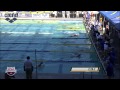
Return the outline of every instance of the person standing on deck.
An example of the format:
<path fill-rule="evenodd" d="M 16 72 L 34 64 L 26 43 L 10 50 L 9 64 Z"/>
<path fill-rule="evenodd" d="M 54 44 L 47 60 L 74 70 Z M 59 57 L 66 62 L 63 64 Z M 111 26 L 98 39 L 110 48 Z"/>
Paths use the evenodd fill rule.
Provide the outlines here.
<path fill-rule="evenodd" d="M 113 64 L 109 61 L 108 61 L 106 69 L 107 73 L 108 79 L 112 79 L 110 78 L 114 77 L 114 71 Z"/>
<path fill-rule="evenodd" d="M 57 11 L 54 11 L 54 17 L 57 18 Z"/>
<path fill-rule="evenodd" d="M 27 59 L 24 63 L 24 70 L 26 73 L 26 79 L 32 79 L 33 66 L 32 61 L 31 61 L 29 56 L 27 56 Z"/>
<path fill-rule="evenodd" d="M 79 18 L 79 13 L 80 15 L 79 11 L 76 11 L 76 18 Z"/>
<path fill-rule="evenodd" d="M 62 17 L 65 18 L 65 11 L 62 11 Z"/>
<path fill-rule="evenodd" d="M 70 11 L 66 11 L 67 17 L 68 18 L 70 18 Z"/>

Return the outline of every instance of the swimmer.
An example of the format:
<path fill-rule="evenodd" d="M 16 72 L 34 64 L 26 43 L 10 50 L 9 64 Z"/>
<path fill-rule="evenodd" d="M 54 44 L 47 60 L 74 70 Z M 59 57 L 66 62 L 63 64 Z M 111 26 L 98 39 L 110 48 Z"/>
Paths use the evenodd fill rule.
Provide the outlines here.
<path fill-rule="evenodd" d="M 81 54 L 77 54 L 79 55 L 76 55 L 76 57 L 81 57 Z"/>
<path fill-rule="evenodd" d="M 43 62 L 39 62 L 41 63 L 37 66 L 40 67 L 42 67 L 40 66 L 44 63 Z"/>
<path fill-rule="evenodd" d="M 80 35 L 78 34 L 74 34 L 71 36 L 69 37 L 75 37 Z"/>
<path fill-rule="evenodd" d="M 74 54 L 71 58 L 75 57 L 80 58 L 81 56 L 81 54 Z"/>

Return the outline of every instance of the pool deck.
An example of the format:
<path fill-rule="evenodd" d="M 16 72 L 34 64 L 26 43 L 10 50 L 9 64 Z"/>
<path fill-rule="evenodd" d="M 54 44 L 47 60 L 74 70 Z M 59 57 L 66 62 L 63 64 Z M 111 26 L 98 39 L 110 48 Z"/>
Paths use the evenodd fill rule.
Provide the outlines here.
<path fill-rule="evenodd" d="M 93 75 L 83 74 L 85 73 L 81 74 L 61 74 L 47 73 L 39 73 L 37 77 L 36 78 L 36 74 L 34 72 L 32 76 L 34 77 L 31 79 L 105 79 L 108 77 L 101 75 L 103 76 L 99 75 Z M 25 74 L 26 73 L 18 73 L 20 74 L 16 74 L 15 76 L 16 77 L 12 79 L 26 79 Z M 0 79 L 4 79 L 4 74 L 0 74 L 2 77 Z"/>

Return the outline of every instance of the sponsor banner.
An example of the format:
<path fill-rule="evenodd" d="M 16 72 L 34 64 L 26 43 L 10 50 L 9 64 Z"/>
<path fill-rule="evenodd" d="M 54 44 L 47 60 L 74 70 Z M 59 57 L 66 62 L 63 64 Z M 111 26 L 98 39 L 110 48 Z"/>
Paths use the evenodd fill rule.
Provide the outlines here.
<path fill-rule="evenodd" d="M 18 18 L 25 18 L 29 17 L 29 18 L 33 16 L 28 12 L 23 12 L 25 13 L 21 12 L 13 11 L 14 12 L 8 11 L 10 12 L 6 11 L 1 11 L 0 14 L 0 18 L 5 18 L 5 14 L 10 13 L 18 13 Z"/>
<path fill-rule="evenodd" d="M 16 71 L 15 67 L 7 67 L 6 71 L 4 72 L 8 74 L 6 75 L 13 76 L 17 73 L 17 69 Z"/>
<path fill-rule="evenodd" d="M 0 17 L 2 17 L 2 12 L 0 12 Z"/>
<path fill-rule="evenodd" d="M 5 15 L 5 12 L 0 12 L 0 16 L 2 19 Z"/>
<path fill-rule="evenodd" d="M 19 12 L 18 14 L 18 18 L 32 18 L 32 14 L 29 12 Z"/>
<path fill-rule="evenodd" d="M 13 11 L 9 12 L 11 11 L 7 12 L 9 11 L 0 11 L 0 18 L 6 18 L 6 15 L 5 14 L 9 13 L 13 14 L 11 13 L 15 14 L 13 13 L 18 13 L 18 17 L 16 18 L 20 19 L 23 18 L 21 19 L 25 18 L 29 18 L 34 19 L 34 18 L 36 19 L 39 18 L 37 19 L 44 18 L 49 18 L 49 13 L 52 11 L 47 11 L 41 12 L 43 11 L 33 12 L 22 12 L 18 11 L 20 12 L 15 11 L 11 12 Z"/>
<path fill-rule="evenodd" d="M 26 15 L 23 13 L 18 13 L 18 18 L 26 18 Z"/>
<path fill-rule="evenodd" d="M 45 13 L 41 14 L 32 14 L 32 18 L 49 18 L 49 14 L 48 13 Z"/>
<path fill-rule="evenodd" d="M 16 11 L 9 11 L 9 12 L 8 11 L 0 11 L 0 16 L 1 18 L 6 18 L 6 16 L 10 16 L 8 15 L 9 13 L 12 13 L 12 14 L 18 13 Z M 8 14 L 6 15 L 6 14 Z M 11 16 L 11 15 L 10 15 Z"/>
<path fill-rule="evenodd" d="M 71 71 L 69 72 L 99 72 L 100 70 L 100 68 L 98 67 L 72 67 Z"/>

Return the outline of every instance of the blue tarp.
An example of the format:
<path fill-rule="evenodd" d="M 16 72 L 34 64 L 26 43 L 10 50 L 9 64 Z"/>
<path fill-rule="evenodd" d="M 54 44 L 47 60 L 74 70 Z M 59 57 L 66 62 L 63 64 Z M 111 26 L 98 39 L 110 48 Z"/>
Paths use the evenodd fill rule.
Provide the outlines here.
<path fill-rule="evenodd" d="M 100 13 L 101 14 L 110 22 L 119 30 L 120 30 L 120 11 L 99 11 Z"/>

